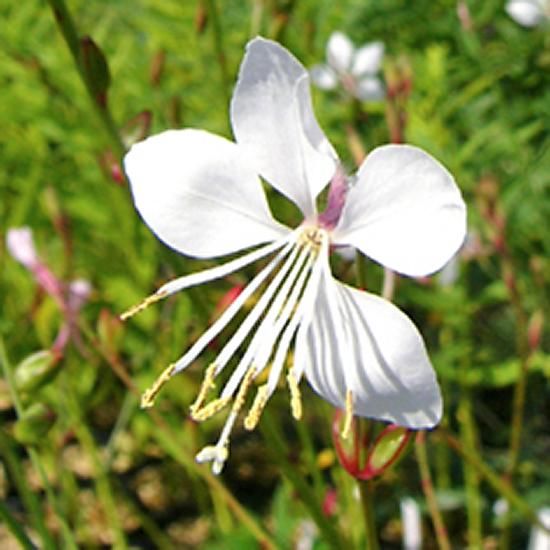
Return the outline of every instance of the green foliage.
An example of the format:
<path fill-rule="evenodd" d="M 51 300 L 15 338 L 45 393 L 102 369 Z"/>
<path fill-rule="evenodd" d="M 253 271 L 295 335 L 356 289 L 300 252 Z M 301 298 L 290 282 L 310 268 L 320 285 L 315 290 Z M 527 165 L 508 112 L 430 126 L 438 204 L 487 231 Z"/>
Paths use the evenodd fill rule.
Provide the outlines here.
<path fill-rule="evenodd" d="M 333 29 L 347 32 L 357 45 L 380 39 L 386 44 L 385 77 L 412 75 L 412 92 L 397 105 L 404 113 L 404 139 L 431 152 L 453 172 L 469 205 L 469 225 L 473 241 L 458 257 L 458 277 L 450 286 L 434 276 L 429 281 L 399 280 L 395 300 L 419 324 L 442 385 L 446 407 L 444 428 L 428 437 L 435 488 L 454 546 L 500 538 L 523 548 L 529 531 L 529 510 L 549 504 L 550 337 L 543 319 L 548 316 L 550 277 L 550 36 L 547 28 L 526 30 L 505 15 L 502 1 L 468 2 L 471 25 L 460 24 L 454 0 L 344 0 L 163 1 L 69 2 L 80 41 L 80 75 L 47 3 L 4 1 L 0 10 L 3 22 L 0 38 L 0 297 L 0 336 L 7 348 L 0 385 L 0 518 L 0 540 L 10 537 L 23 546 L 57 547 L 218 548 L 293 548 L 308 528 L 314 549 L 329 548 L 318 513 L 323 508 L 331 529 L 362 547 L 366 538 L 353 485 L 333 459 L 330 428 L 333 411 L 307 391 L 301 427 L 290 424 L 287 399 L 270 401 L 270 418 L 288 451 L 275 450 L 267 429 L 264 440 L 237 430 L 235 455 L 219 480 L 193 461 L 195 452 L 214 438 L 222 420 L 216 418 L 198 426 L 187 417 L 213 349 L 165 388 L 152 412 L 139 410 L 139 394 L 203 332 L 224 292 L 253 275 L 254 266 L 231 278 L 167 299 L 122 326 L 117 315 L 170 279 L 214 264 L 182 257 L 156 240 L 135 212 L 116 149 L 144 129 L 143 113 L 151 113 L 151 134 L 169 127 L 193 126 L 230 137 L 228 102 L 246 41 L 256 34 L 277 38 L 308 66 L 324 60 L 326 42 Z M 58 363 L 50 362 L 50 350 L 66 320 L 60 307 L 8 253 L 4 239 L 9 228 L 30 225 L 40 258 L 65 285 L 79 278 L 91 282 L 92 294 L 79 313 Z M 351 172 L 354 157 L 348 136 L 351 127 L 366 150 L 390 141 L 386 104 L 359 105 L 338 93 L 313 91 L 318 119 Z M 375 513 L 383 548 L 400 547 L 399 499 L 405 494 L 424 499 L 416 464 L 410 456 L 377 483 Z M 474 461 L 452 451 L 445 434 L 458 438 L 462 447 L 498 475 L 493 478 Z M 512 501 L 512 517 L 494 521 L 492 502 L 504 496 Z M 299 221 L 273 192 L 270 203 L 286 222 Z M 367 265 L 368 289 L 378 293 L 381 273 L 376 265 Z M 335 258 L 335 271 L 353 283 L 353 266 Z M 335 488 L 338 497 L 334 510 L 327 511 L 326 497 Z M 511 479 L 512 498 L 498 482 L 503 475 Z M 471 495 L 479 497 L 480 509 L 472 507 Z M 432 521 L 427 508 L 423 507 L 423 522 Z"/>

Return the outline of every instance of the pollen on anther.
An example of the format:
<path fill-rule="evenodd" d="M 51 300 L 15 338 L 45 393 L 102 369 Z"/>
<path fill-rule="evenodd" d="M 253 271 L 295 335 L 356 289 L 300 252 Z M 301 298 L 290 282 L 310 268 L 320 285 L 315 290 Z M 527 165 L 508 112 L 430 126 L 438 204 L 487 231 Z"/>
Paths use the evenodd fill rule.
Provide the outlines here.
<path fill-rule="evenodd" d="M 164 298 L 168 295 L 166 292 L 157 292 L 147 297 L 141 302 L 139 304 L 135 305 L 120 315 L 119 317 L 121 321 L 125 321 L 131 317 L 145 309 L 150 305 Z"/>
<path fill-rule="evenodd" d="M 248 370 L 244 376 L 233 404 L 232 411 L 238 413 L 241 409 L 245 402 L 246 396 L 255 376 L 256 372 L 256 367 L 252 365 Z"/>
<path fill-rule="evenodd" d="M 287 381 L 289 388 L 291 396 L 291 407 L 293 418 L 296 420 L 300 420 L 302 416 L 302 408 L 301 393 L 296 379 L 293 371 L 290 369 L 287 375 Z"/>
<path fill-rule="evenodd" d="M 215 387 L 214 380 L 216 375 L 217 363 L 212 363 L 206 370 L 205 375 L 197 396 L 195 400 L 190 407 L 190 411 L 192 415 L 201 408 L 207 396 L 209 391 Z"/>
<path fill-rule="evenodd" d="M 155 399 L 162 387 L 171 377 L 173 373 L 175 368 L 175 364 L 171 364 L 166 368 L 156 380 L 151 387 L 144 392 L 141 398 L 141 408 L 149 408 L 153 406 Z"/>
<path fill-rule="evenodd" d="M 197 410 L 191 411 L 191 418 L 198 422 L 206 420 L 222 410 L 230 401 L 232 397 L 228 396 L 227 397 L 219 398 L 212 401 L 203 407 Z"/>
<path fill-rule="evenodd" d="M 345 416 L 342 430 L 341 434 L 343 439 L 347 439 L 349 437 L 351 430 L 354 413 L 353 406 L 353 395 L 350 389 L 346 391 L 345 412 Z"/>
<path fill-rule="evenodd" d="M 250 431 L 254 430 L 260 420 L 261 414 L 269 398 L 268 385 L 264 384 L 258 388 L 253 404 L 246 417 L 244 421 L 244 428 Z"/>

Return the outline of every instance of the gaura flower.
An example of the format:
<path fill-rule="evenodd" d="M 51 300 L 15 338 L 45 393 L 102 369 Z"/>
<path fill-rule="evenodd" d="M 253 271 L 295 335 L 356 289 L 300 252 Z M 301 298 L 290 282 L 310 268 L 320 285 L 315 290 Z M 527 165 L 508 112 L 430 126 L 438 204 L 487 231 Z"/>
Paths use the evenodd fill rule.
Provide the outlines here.
<path fill-rule="evenodd" d="M 26 226 L 17 228 L 9 228 L 6 235 L 6 246 L 12 257 L 26 268 L 33 276 L 38 285 L 55 301 L 63 315 L 64 320 L 60 328 L 55 341 L 52 346 L 53 350 L 62 353 L 72 337 L 78 346 L 80 346 L 80 336 L 78 332 L 77 319 L 79 312 L 87 301 L 92 291 L 92 286 L 87 280 L 77 279 L 68 283 L 59 279 L 40 257 L 36 249 L 31 228 Z"/>
<path fill-rule="evenodd" d="M 509 0 L 506 5 L 506 10 L 509 16 L 519 24 L 525 27 L 534 27 L 539 25 L 546 21 L 550 21 L 550 0 Z"/>
<path fill-rule="evenodd" d="M 235 142 L 198 129 L 168 130 L 134 145 L 124 159 L 135 204 L 145 222 L 161 240 L 179 252 L 197 258 L 211 258 L 263 245 L 222 265 L 170 281 L 143 302 L 121 316 L 124 320 L 151 303 L 186 288 L 215 280 L 263 258 L 270 259 L 228 307 L 184 355 L 166 369 L 142 398 L 142 407 L 150 407 L 164 382 L 190 365 L 254 294 L 257 298 L 252 309 L 206 370 L 203 384 L 190 410 L 193 419 L 203 421 L 226 407 L 232 406 L 218 442 L 198 453 L 197 462 L 213 461 L 213 472 L 220 472 L 228 455 L 229 435 L 257 378 L 266 371 L 266 382 L 258 386 L 243 423 L 249 431 L 257 425 L 262 411 L 283 375 L 289 387 L 293 416 L 298 420 L 303 412 L 299 384 L 303 375 L 318 394 L 347 413 L 343 431 L 349 431 L 353 415 L 380 419 L 411 428 L 430 428 L 439 422 L 443 408 L 440 391 L 421 336 L 407 316 L 386 300 L 335 281 L 329 267 L 329 247 L 353 246 L 376 261 L 403 274 L 415 276 L 430 274 L 445 264 L 461 244 L 465 234 L 465 206 L 453 178 L 443 166 L 419 148 L 402 145 L 385 145 L 370 153 L 354 177 L 346 178 L 336 155 L 313 115 L 308 72 L 287 50 L 275 43 L 258 37 L 248 44 L 231 104 L 231 119 Z M 260 177 L 300 208 L 304 219 L 295 230 L 284 226 L 271 215 Z M 217 379 L 232 361 L 235 365 L 217 397 L 207 401 Z M 326 211 L 318 214 L 315 200 L 330 182 Z M 290 367 L 287 360 L 292 345 L 294 352 Z"/>
<path fill-rule="evenodd" d="M 380 70 L 384 53 L 384 45 L 381 41 L 368 43 L 356 49 L 350 39 L 341 32 L 333 32 L 329 39 L 326 52 L 327 63 L 314 66 L 310 72 L 313 83 L 322 90 L 335 90 L 339 84 L 351 95 L 362 101 L 375 101 L 384 98 L 384 87 L 377 74 Z"/>

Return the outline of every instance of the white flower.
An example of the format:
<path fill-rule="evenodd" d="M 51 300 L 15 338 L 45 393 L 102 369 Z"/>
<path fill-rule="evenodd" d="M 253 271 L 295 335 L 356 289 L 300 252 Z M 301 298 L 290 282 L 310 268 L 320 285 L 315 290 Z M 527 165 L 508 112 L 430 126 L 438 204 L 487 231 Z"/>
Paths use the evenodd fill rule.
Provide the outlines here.
<path fill-rule="evenodd" d="M 526 27 L 534 27 L 542 23 L 542 22 L 550 20 L 550 0 L 509 0 L 506 5 L 506 10 L 510 17 L 511 17 L 519 24 Z"/>
<path fill-rule="evenodd" d="M 368 43 L 357 49 L 346 35 L 341 32 L 333 32 L 329 39 L 326 52 L 327 64 L 315 65 L 310 72 L 312 81 L 319 88 L 325 90 L 334 90 L 339 84 L 351 95 L 363 101 L 375 101 L 384 98 L 384 87 L 377 74 L 380 70 L 384 52 L 384 45 L 381 41 Z"/>
<path fill-rule="evenodd" d="M 35 267 L 39 260 L 33 240 L 32 231 L 29 227 L 25 226 L 23 227 L 15 228 L 11 228 L 7 231 L 6 238 L 6 245 L 8 250 L 14 259 L 15 259 L 28 269 L 31 270 Z"/>
<path fill-rule="evenodd" d="M 417 147 L 390 144 L 372 151 L 354 178 L 346 179 L 334 151 L 313 115 L 308 72 L 287 50 L 275 43 L 258 37 L 248 44 L 231 105 L 231 118 L 235 142 L 197 129 L 169 130 L 134 145 L 124 160 L 137 210 L 159 238 L 177 251 L 198 258 L 210 258 L 264 245 L 220 266 L 170 281 L 149 298 L 122 316 L 123 320 L 157 300 L 186 288 L 219 278 L 262 258 L 271 258 L 215 322 L 179 360 L 169 367 L 143 396 L 142 406 L 150 406 L 165 381 L 191 364 L 230 321 L 253 294 L 259 295 L 254 307 L 206 371 L 204 382 L 191 409 L 192 418 L 204 420 L 231 404 L 231 410 L 217 445 L 203 448 L 196 460 L 213 462 L 213 471 L 219 473 L 227 456 L 230 431 L 259 375 L 267 371 L 266 382 L 259 386 L 243 425 L 252 430 L 285 370 L 294 418 L 301 418 L 300 380 L 304 374 L 314 390 L 336 407 L 347 409 L 347 427 L 353 415 L 376 418 L 412 428 L 430 428 L 439 422 L 442 410 L 440 391 L 421 337 L 409 318 L 387 300 L 335 281 L 329 268 L 329 246 L 350 245 L 389 268 L 413 276 L 426 275 L 442 267 L 462 243 L 465 233 L 465 206 L 453 178 L 442 165 Z M 270 213 L 260 177 L 297 205 L 305 216 L 302 223 L 292 230 L 276 221 Z M 216 379 L 232 360 L 237 363 L 217 397 L 205 404 Z M 321 215 L 316 212 L 316 197 L 331 182 L 327 208 Z M 294 342 L 293 363 L 287 368 L 287 357 Z"/>

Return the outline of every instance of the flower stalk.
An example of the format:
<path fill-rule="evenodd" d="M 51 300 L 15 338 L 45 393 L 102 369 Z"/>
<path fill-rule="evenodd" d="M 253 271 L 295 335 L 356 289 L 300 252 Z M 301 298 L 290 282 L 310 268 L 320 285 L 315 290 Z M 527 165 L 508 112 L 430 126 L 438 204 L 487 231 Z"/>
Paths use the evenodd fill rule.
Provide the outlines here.
<path fill-rule="evenodd" d="M 115 153 L 119 160 L 127 150 L 126 149 L 108 106 L 106 97 L 109 81 L 107 64 L 101 51 L 89 37 L 80 38 L 71 14 L 64 0 L 48 0 L 52 12 L 57 25 L 68 47 L 80 77 L 86 89 L 89 98 L 99 121 L 109 139 Z M 101 89 L 98 88 L 98 82 L 102 82 Z"/>

